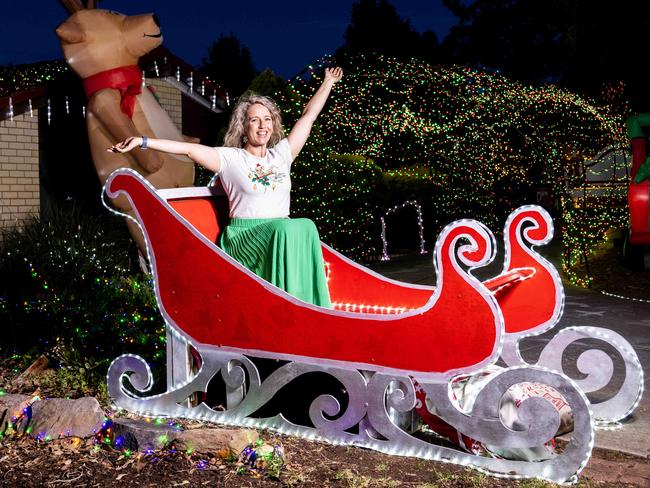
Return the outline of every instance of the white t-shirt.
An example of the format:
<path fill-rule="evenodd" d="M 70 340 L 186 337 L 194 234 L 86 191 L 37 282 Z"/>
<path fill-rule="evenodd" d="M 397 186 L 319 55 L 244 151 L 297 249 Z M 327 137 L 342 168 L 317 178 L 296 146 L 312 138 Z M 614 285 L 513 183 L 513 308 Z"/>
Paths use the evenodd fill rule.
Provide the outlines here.
<path fill-rule="evenodd" d="M 291 150 L 288 141 L 285 137 L 275 146 L 267 150 L 266 156 L 261 158 L 253 155 L 241 148 L 223 147 L 214 148 L 219 152 L 221 167 L 219 176 L 230 203 L 230 218 L 265 218 L 288 217 L 290 209 L 290 192 L 291 188 L 290 171 L 292 160 Z"/>

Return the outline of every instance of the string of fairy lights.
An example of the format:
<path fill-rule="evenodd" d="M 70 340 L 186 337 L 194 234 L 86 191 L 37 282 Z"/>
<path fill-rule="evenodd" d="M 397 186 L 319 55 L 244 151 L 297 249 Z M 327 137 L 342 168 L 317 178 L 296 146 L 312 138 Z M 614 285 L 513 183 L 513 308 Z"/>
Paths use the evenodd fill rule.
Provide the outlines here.
<path fill-rule="evenodd" d="M 184 443 L 178 444 L 175 439 L 175 434 L 182 432 L 184 427 L 177 421 L 159 417 L 144 417 L 145 422 L 165 430 L 154 440 L 159 447 L 155 449 L 151 444 L 143 449 L 131 434 L 117 434 L 115 427 L 115 417 L 113 413 L 106 413 L 100 428 L 87 434 L 94 434 L 93 448 L 95 452 L 104 448 L 113 449 L 119 452 L 121 457 L 126 459 L 134 457 L 139 460 L 157 463 L 163 458 L 179 454 L 189 457 L 198 454 L 192 445 Z M 33 436 L 38 443 L 48 443 L 60 440 L 68 440 L 76 449 L 86 442 L 70 430 L 62 432 L 45 431 L 33 432 L 33 405 L 37 402 L 48 401 L 37 395 L 25 401 L 15 413 L 6 419 L 0 427 L 0 441 L 4 438 L 20 438 L 24 436 Z M 285 463 L 282 444 L 266 444 L 261 437 L 248 444 L 239 452 L 229 452 L 228 456 L 236 456 L 237 474 L 278 474 Z M 195 467 L 202 470 L 208 467 L 209 461 L 205 459 L 197 459 Z M 0 398 L 7 393 L 0 389 Z"/>
<path fill-rule="evenodd" d="M 59 317 L 62 322 L 61 326 L 71 328 L 69 333 L 79 344 L 88 344 L 97 338 L 95 334 L 98 330 L 114 330 L 116 343 L 133 346 L 135 344 L 145 348 L 153 359 L 159 361 L 164 359 L 166 335 L 164 325 L 154 304 L 146 305 L 141 308 L 135 307 L 133 297 L 140 293 L 141 283 L 135 279 L 103 276 L 94 278 L 93 289 L 100 291 L 100 297 L 108 292 L 118 300 L 120 296 L 131 306 L 119 309 L 106 310 L 98 322 L 96 314 L 87 314 L 88 303 L 83 300 L 75 300 L 68 291 L 55 288 L 34 268 L 33 264 L 26 262 L 31 276 L 40 286 L 43 292 L 16 305 L 26 314 L 45 318 L 52 315 Z M 152 328 L 155 334 L 152 338 L 150 333 Z M 61 339 L 55 338 L 56 343 Z"/>
<path fill-rule="evenodd" d="M 52 81 L 58 79 L 63 75 L 70 72 L 70 68 L 64 60 L 41 62 L 32 64 L 0 66 L 0 97 L 10 96 L 13 93 L 23 91 Z"/>
<path fill-rule="evenodd" d="M 0 66 L 0 98 L 8 97 L 8 107 L 5 114 L 5 118 L 11 121 L 19 114 L 14 108 L 14 95 L 39 86 L 45 86 L 53 82 L 60 81 L 73 74 L 65 60 L 57 60 L 29 64 Z M 159 61 L 155 60 L 143 67 L 142 86 L 146 86 L 147 77 L 153 77 L 158 78 L 168 72 L 175 77 L 176 81 L 182 83 L 187 91 L 201 96 L 209 100 L 212 109 L 216 110 L 222 98 L 226 106 L 230 105 L 230 96 L 222 87 L 207 77 L 178 66 L 172 66 L 166 56 Z M 51 123 L 55 109 L 65 111 L 65 115 L 70 115 L 71 110 L 80 112 L 85 118 L 86 112 L 86 107 L 83 103 L 78 107 L 72 107 L 69 95 L 62 95 L 60 100 L 47 99 L 46 105 L 48 125 Z M 34 117 L 33 101 L 30 97 L 22 108 L 21 112 Z"/>
<path fill-rule="evenodd" d="M 178 455 L 184 456 L 189 459 L 193 458 L 194 468 L 204 470 L 215 464 L 214 460 L 208 459 L 195 449 L 191 443 L 178 443 L 174 436 L 184 430 L 181 424 L 168 418 L 154 417 L 145 417 L 144 421 L 164 430 L 155 440 L 159 447 L 155 449 L 152 445 L 138 446 L 137 440 L 130 434 L 125 435 L 116 433 L 115 424 L 115 417 L 111 412 L 104 416 L 100 429 L 93 431 L 93 451 L 97 452 L 103 449 L 112 449 L 118 452 L 124 460 L 134 458 L 141 462 L 156 464 L 163 459 Z M 226 454 L 219 453 L 220 458 L 235 460 L 230 462 L 238 475 L 249 474 L 256 476 L 265 475 L 277 477 L 285 463 L 284 449 L 281 444 L 268 444 L 260 436 L 256 441 L 249 443 L 239 453 L 228 450 Z M 34 402 L 41 401 L 40 396 L 35 396 L 23 404 L 19 412 L 7 419 L 0 428 L 0 441 L 4 438 L 20 438 L 26 435 L 33 435 L 36 442 L 46 444 L 63 440 L 68 441 L 73 448 L 80 448 L 86 441 L 70 431 L 62 432 L 53 432 L 41 431 L 34 435 L 32 419 Z M 4 395 L 4 391 L 0 389 L 0 397 Z M 224 463 L 220 469 L 226 468 Z"/>
<path fill-rule="evenodd" d="M 4 235 L 2 254 L 2 278 L 0 282 L 0 322 L 12 324 L 0 344 L 12 346 L 12 330 L 23 329 L 31 331 L 20 339 L 21 347 L 34 347 L 36 343 L 48 349 L 73 345 L 85 354 L 104 359 L 134 348 L 141 350 L 156 363 L 161 364 L 165 356 L 166 332 L 164 322 L 157 309 L 152 285 L 146 278 L 130 272 L 124 246 L 105 227 L 105 221 L 89 218 L 81 218 L 78 211 L 68 208 L 54 215 L 53 220 L 27 225 L 22 231 Z M 56 216 L 60 213 L 70 219 L 64 221 Z"/>
<path fill-rule="evenodd" d="M 419 242 L 419 250 L 420 254 L 426 254 L 421 206 L 417 201 L 407 201 L 400 205 L 397 205 L 387 210 L 385 214 L 380 218 L 381 226 L 382 253 L 381 260 L 386 261 L 390 260 L 390 257 L 388 253 L 388 242 L 386 236 L 386 224 L 385 220 L 387 216 L 407 206 L 412 206 L 416 211 Z"/>

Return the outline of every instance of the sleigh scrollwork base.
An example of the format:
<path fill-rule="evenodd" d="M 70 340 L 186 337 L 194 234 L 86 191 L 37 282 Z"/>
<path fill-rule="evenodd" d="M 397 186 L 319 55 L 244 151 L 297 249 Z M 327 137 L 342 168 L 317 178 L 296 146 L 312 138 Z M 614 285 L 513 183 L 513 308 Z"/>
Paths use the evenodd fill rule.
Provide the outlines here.
<path fill-rule="evenodd" d="M 560 374 L 539 367 L 521 367 L 509 369 L 495 376 L 479 394 L 470 413 L 461 412 L 449 397 L 448 381 L 433 382 L 429 380 L 313 363 L 288 362 L 280 366 L 263 379 L 253 359 L 241 353 L 224 351 L 214 346 L 198 346 L 203 362 L 197 374 L 188 382 L 161 394 L 145 396 L 151 389 L 153 377 L 145 361 L 137 356 L 125 355 L 118 358 L 111 364 L 108 375 L 109 393 L 117 407 L 144 415 L 193 419 L 229 425 L 269 429 L 290 435 L 337 444 L 360 446 L 389 454 L 410 456 L 469 466 L 499 476 L 519 478 L 537 477 L 556 482 L 567 481 L 584 467 L 593 447 L 592 419 L 587 399 L 571 380 Z M 558 412 L 544 399 L 530 399 L 521 406 L 520 422 L 529 427 L 523 431 L 513 431 L 502 423 L 498 410 L 500 399 L 512 385 L 532 380 L 551 386 L 559 392 L 571 406 L 575 425 L 571 441 L 560 455 L 542 462 L 515 461 L 482 457 L 430 442 L 401 428 L 394 420 L 395 412 L 412 412 L 416 402 L 414 381 L 418 382 L 435 404 L 437 413 L 443 420 L 475 439 L 495 445 L 525 447 L 540 445 L 554 437 L 559 423 Z M 288 421 L 281 413 L 271 417 L 259 418 L 251 416 L 267 404 L 282 388 L 303 375 L 316 372 L 325 374 L 337 380 L 345 392 L 347 403 L 344 409 L 338 399 L 329 394 L 318 395 L 308 406 L 309 426 Z M 215 375 L 221 375 L 224 389 L 223 396 L 231 399 L 225 408 L 212 408 L 204 403 L 187 407 L 187 398 L 197 392 L 207 392 L 208 386 Z M 238 391 L 244 391 L 239 401 L 233 402 L 229 394 Z"/>

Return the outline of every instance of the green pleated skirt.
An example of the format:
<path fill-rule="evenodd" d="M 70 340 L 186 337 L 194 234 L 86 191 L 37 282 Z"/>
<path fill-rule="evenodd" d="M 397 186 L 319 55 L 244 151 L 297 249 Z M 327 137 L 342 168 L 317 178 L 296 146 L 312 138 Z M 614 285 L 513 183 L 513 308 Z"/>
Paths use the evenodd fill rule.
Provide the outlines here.
<path fill-rule="evenodd" d="M 312 220 L 302 218 L 298 219 L 280 218 L 261 219 L 233 218 L 225 229 L 221 237 L 221 246 L 224 251 L 250 270 L 267 281 L 284 290 L 291 295 L 306 302 L 325 307 L 331 307 L 318 231 Z"/>

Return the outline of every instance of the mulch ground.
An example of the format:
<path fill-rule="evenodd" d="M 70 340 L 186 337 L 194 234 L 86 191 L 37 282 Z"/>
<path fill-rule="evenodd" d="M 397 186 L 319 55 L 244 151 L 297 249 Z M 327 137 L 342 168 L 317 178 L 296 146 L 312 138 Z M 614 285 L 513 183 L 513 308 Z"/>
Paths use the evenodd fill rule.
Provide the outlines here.
<path fill-rule="evenodd" d="M 146 455 L 127 456 L 109 448 L 97 447 L 90 442 L 69 439 L 45 443 L 27 438 L 9 438 L 0 441 L 0 486 L 22 487 L 67 486 L 100 487 L 117 486 L 142 487 L 207 486 L 242 487 L 327 487 L 374 488 L 395 487 L 446 488 L 469 487 L 479 488 L 498 487 L 519 487 L 538 488 L 555 485 L 534 480 L 520 482 L 495 479 L 471 470 L 418 459 L 390 456 L 363 449 L 330 445 L 282 436 L 271 437 L 265 434 L 267 442 L 282 444 L 285 454 L 285 464 L 278 479 L 272 478 L 263 472 L 245 469 L 237 463 L 204 453 L 186 454 L 167 450 Z M 605 451 L 596 453 L 587 469 L 581 476 L 579 486 L 624 488 L 633 487 L 647 487 L 650 473 L 650 460 Z M 592 473 L 612 472 L 612 462 L 626 471 L 622 478 L 598 480 Z"/>

